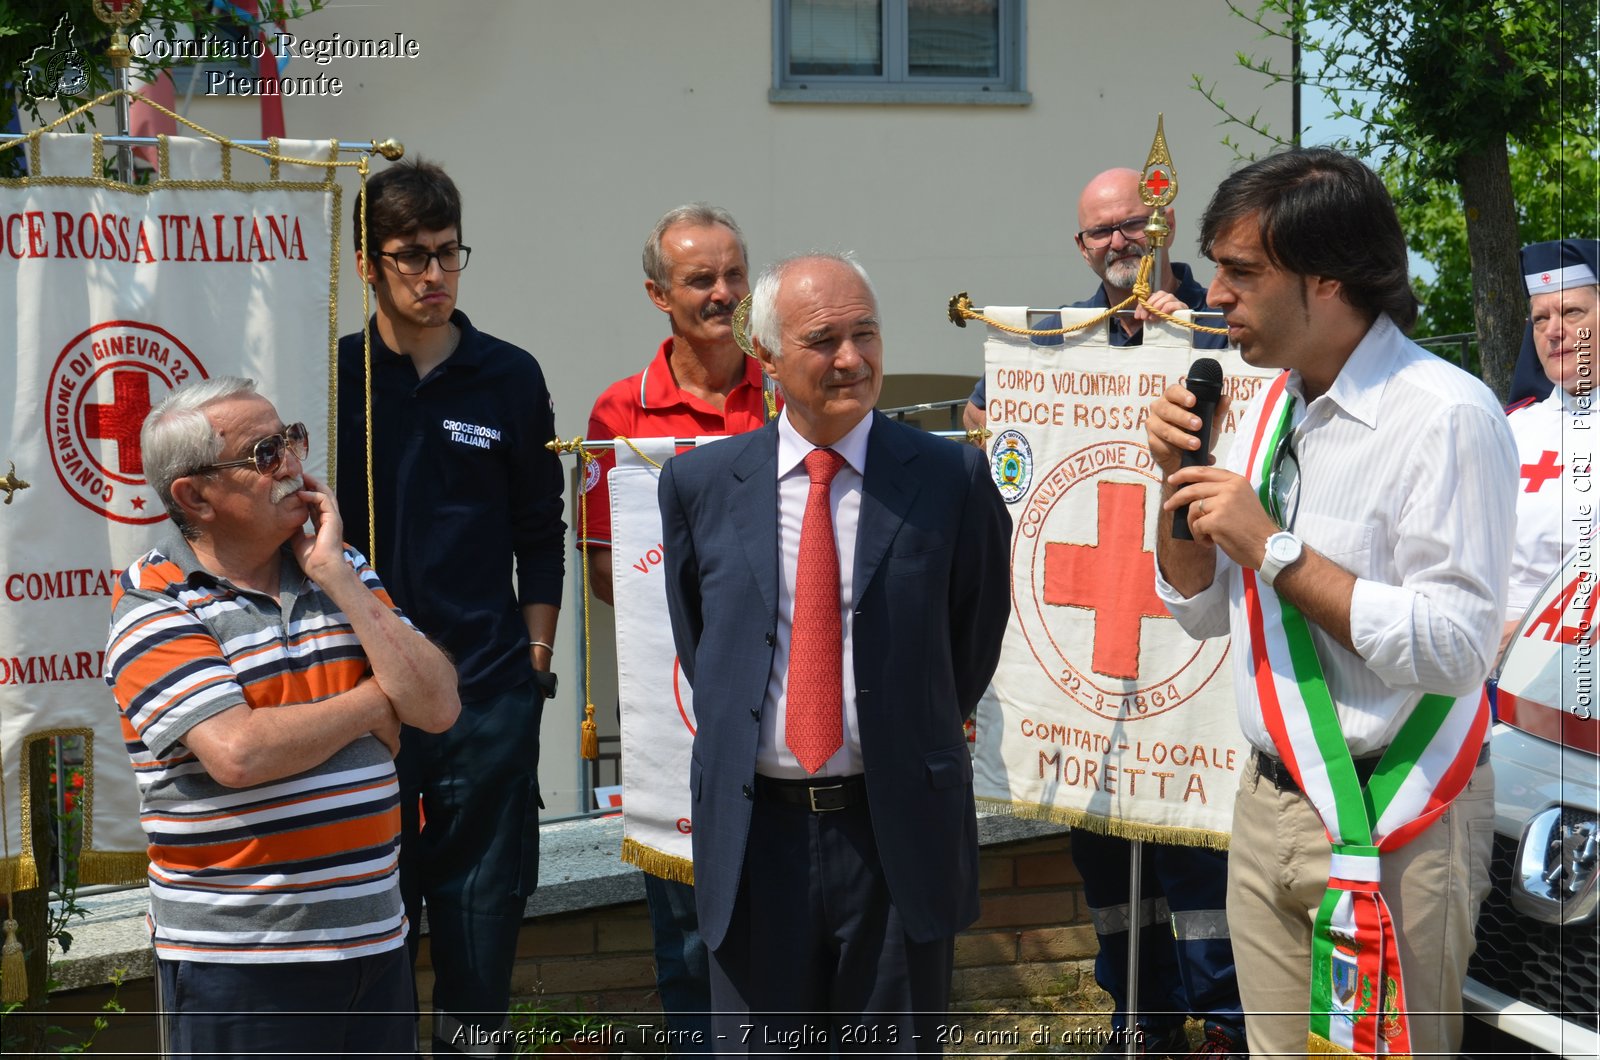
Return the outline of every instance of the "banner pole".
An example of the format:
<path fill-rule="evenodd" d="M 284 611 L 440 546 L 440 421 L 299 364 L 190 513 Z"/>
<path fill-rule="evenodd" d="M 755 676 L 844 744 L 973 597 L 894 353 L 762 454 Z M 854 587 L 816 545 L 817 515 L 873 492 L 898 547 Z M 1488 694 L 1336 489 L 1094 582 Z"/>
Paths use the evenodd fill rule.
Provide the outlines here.
<path fill-rule="evenodd" d="M 1140 952 L 1140 940 L 1142 921 L 1142 840 L 1136 838 L 1129 841 L 1129 899 L 1130 919 L 1128 945 L 1129 949 L 1127 971 L 1125 1027 L 1128 1033 L 1125 1043 L 1124 1055 L 1133 1056 L 1145 1051 L 1136 1045 L 1137 1021 L 1139 1012 Z"/>

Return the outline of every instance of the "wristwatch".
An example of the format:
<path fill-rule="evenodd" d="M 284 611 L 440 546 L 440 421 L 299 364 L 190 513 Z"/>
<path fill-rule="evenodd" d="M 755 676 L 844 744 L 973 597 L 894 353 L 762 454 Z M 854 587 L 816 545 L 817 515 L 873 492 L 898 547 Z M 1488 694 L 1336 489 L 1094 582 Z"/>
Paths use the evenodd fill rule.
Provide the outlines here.
<path fill-rule="evenodd" d="M 1259 571 L 1260 576 L 1270 588 L 1280 573 L 1300 560 L 1303 553 L 1303 545 L 1299 538 L 1289 531 L 1280 531 L 1267 538 L 1264 555 Z"/>

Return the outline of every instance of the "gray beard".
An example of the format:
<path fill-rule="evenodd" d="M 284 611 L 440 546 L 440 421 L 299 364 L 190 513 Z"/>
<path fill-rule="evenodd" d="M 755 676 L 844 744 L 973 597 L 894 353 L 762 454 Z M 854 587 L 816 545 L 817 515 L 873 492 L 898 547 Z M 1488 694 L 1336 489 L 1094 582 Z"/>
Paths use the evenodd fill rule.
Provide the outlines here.
<path fill-rule="evenodd" d="M 1136 281 L 1142 255 L 1135 254 L 1120 259 L 1113 263 L 1108 263 L 1105 273 L 1105 279 L 1108 284 L 1114 287 L 1124 289 L 1131 289 Z"/>

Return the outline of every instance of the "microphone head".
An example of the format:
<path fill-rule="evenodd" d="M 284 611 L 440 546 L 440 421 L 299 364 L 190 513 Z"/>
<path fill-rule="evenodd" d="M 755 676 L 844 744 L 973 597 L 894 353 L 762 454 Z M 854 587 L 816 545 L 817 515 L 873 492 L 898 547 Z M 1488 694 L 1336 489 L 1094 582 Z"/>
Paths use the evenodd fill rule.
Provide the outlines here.
<path fill-rule="evenodd" d="M 1196 397 L 1197 401 L 1215 401 L 1220 399 L 1224 375 L 1220 363 L 1214 358 L 1205 357 L 1196 360 L 1191 366 L 1187 374 L 1185 387 Z"/>

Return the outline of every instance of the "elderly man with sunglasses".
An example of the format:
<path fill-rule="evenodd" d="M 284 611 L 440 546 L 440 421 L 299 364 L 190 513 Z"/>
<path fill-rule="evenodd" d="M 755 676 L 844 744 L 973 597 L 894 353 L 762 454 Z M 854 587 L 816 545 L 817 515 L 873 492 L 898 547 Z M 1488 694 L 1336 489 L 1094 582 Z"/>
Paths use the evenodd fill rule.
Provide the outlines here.
<path fill-rule="evenodd" d="M 405 951 L 406 921 L 398 883 L 399 791 L 394 761 L 401 723 L 436 732 L 450 727 L 460 708 L 450 661 L 400 616 L 364 557 L 344 544 L 340 511 L 325 485 L 302 471 L 310 440 L 304 424 L 286 424 L 249 380 L 222 377 L 174 390 L 146 419 L 141 438 L 146 474 L 162 499 L 177 532 L 127 568 L 115 587 L 106 669 L 141 792 L 141 819 L 149 841 L 150 920 L 161 996 L 174 1055 L 415 1053 L 414 994 Z"/>

